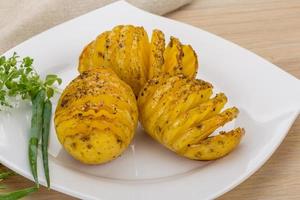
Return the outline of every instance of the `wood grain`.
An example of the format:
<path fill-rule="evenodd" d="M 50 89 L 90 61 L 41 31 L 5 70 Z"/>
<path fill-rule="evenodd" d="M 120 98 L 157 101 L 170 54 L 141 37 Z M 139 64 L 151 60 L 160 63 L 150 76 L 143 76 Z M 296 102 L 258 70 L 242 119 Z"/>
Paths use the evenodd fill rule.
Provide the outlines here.
<path fill-rule="evenodd" d="M 296 77 L 300 78 L 300 0 L 202 0 L 196 0 L 191 4 L 165 16 L 180 21 L 185 22 L 213 33 L 232 41 L 248 49 L 265 58 Z M 257 199 L 300 199 L 300 117 L 298 117 L 285 140 L 274 154 L 263 167 L 242 184 L 219 198 L 223 200 L 242 199 L 256 200 Z M 67 200 L 76 199 L 60 193 L 42 188 L 38 193 L 23 199 L 32 200 L 38 200 L 54 199 Z M 4 182 L 8 185 L 8 191 L 32 185 L 31 182 L 20 176 L 16 176 Z"/>

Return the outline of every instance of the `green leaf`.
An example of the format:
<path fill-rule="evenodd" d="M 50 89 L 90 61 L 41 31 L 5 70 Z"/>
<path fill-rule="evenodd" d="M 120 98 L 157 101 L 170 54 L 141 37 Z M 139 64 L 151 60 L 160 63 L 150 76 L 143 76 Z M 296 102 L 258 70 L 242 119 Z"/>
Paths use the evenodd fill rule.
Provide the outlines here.
<path fill-rule="evenodd" d="M 24 57 L 26 58 L 23 58 L 24 67 L 28 68 L 29 66 L 30 68 L 33 63 L 33 59 L 29 57 Z"/>
<path fill-rule="evenodd" d="M 49 100 L 54 94 L 54 89 L 52 88 L 48 88 L 47 91 L 47 96 Z"/>
<path fill-rule="evenodd" d="M 27 67 L 25 71 L 26 74 L 30 74 L 28 73 L 32 72 L 33 69 L 28 67 Z"/>
<path fill-rule="evenodd" d="M 7 81 L 5 84 L 5 85 L 7 88 L 8 89 L 12 89 L 14 86 L 15 88 L 16 82 L 12 81 Z"/>
<path fill-rule="evenodd" d="M 45 84 L 48 85 L 53 85 L 56 80 L 57 82 L 57 77 L 58 79 L 57 75 L 49 74 L 51 75 L 47 75 L 46 77 Z"/>

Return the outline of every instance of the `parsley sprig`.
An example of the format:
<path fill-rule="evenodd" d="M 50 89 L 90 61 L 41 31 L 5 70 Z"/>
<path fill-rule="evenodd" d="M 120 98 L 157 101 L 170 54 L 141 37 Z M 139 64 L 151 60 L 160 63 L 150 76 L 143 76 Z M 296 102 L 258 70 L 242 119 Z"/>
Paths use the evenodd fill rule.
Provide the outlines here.
<path fill-rule="evenodd" d="M 61 84 L 62 80 L 56 75 L 52 74 L 46 76 L 45 80 L 42 79 L 36 71 L 33 66 L 33 59 L 29 57 L 26 57 L 22 59 L 15 53 L 9 59 L 4 56 L 0 56 L 0 105 L 5 106 L 12 107 L 12 103 L 9 101 L 9 97 L 20 97 L 25 100 L 26 99 L 32 100 L 40 90 L 46 91 L 47 97 L 48 99 L 52 97 L 54 93 L 57 89 L 53 85 L 56 83 Z"/>

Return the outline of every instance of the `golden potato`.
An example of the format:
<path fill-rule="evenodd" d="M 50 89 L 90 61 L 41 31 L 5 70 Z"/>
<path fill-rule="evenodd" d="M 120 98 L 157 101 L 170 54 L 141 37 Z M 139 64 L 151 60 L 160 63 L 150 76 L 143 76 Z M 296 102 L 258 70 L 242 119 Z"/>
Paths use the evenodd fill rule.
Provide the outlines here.
<path fill-rule="evenodd" d="M 61 96 L 56 109 L 55 116 L 55 126 L 58 138 L 60 142 L 69 153 L 76 159 L 84 163 L 91 164 L 97 164 L 107 162 L 116 158 L 128 147 L 134 135 L 137 124 L 138 114 L 135 97 L 131 89 L 127 84 L 120 80 L 112 69 L 105 67 L 98 67 L 94 69 L 86 71 L 73 80 L 66 88 Z"/>
<path fill-rule="evenodd" d="M 149 62 L 149 45 L 148 36 L 143 27 L 135 27 L 131 25 L 120 25 L 113 28 L 111 31 L 107 31 L 101 34 L 89 45 L 84 49 L 79 59 L 79 65 L 78 69 L 80 73 L 95 67 L 111 67 L 119 77 L 129 85 L 130 85 L 136 95 L 137 96 L 140 89 L 145 83 L 147 79 L 147 66 Z"/>
<path fill-rule="evenodd" d="M 202 160 L 211 160 L 219 158 L 226 155 L 234 149 L 239 143 L 244 133 L 244 129 L 238 128 L 227 133 L 221 132 L 220 135 L 209 137 L 215 130 L 237 117 L 239 110 L 235 107 L 222 110 L 227 101 L 225 94 L 219 92 L 215 97 L 211 98 L 213 86 L 209 83 L 201 80 L 198 80 L 181 75 L 169 76 L 171 75 L 159 75 L 148 81 L 141 91 L 138 98 L 138 104 L 140 120 L 146 132 L 159 142 L 176 153 L 191 159 Z"/>
<path fill-rule="evenodd" d="M 162 73 L 168 73 L 172 75 L 182 73 L 189 77 L 195 77 L 198 67 L 198 62 L 196 54 L 190 45 L 182 45 L 178 39 L 172 37 L 169 45 L 165 49 L 165 40 L 163 32 L 157 29 L 154 30 L 152 34 L 151 42 L 149 42 L 148 35 L 144 28 L 130 25 L 118 25 L 110 31 L 102 32 L 97 38 L 84 48 L 79 58 L 79 63 L 78 70 L 81 73 L 92 68 L 101 67 L 111 67 L 121 79 L 131 86 L 136 96 L 137 96 L 141 88 L 143 87 L 147 80 Z"/>

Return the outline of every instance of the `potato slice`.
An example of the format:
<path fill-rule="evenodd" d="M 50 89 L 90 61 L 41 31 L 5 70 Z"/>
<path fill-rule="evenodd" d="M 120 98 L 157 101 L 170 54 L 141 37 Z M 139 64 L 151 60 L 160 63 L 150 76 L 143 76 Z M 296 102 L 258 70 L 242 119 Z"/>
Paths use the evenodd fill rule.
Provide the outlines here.
<path fill-rule="evenodd" d="M 164 58 L 165 44 L 165 40 L 164 33 L 161 31 L 157 29 L 155 29 L 154 31 L 153 29 L 150 47 L 149 60 L 149 64 L 148 79 L 152 79 L 155 76 L 159 75 L 164 72 L 163 71 L 162 67 L 164 63 Z"/>
<path fill-rule="evenodd" d="M 196 52 L 194 50 L 191 45 L 183 45 L 182 49 L 183 51 L 182 64 L 183 70 L 182 68 L 182 73 L 188 77 L 195 78 L 198 70 L 198 60 Z"/>
<path fill-rule="evenodd" d="M 181 42 L 177 38 L 173 37 L 171 37 L 168 45 L 165 50 L 164 55 L 164 60 L 163 71 L 168 74 L 173 75 L 182 73 L 183 66 L 182 63 L 183 51 Z"/>
<path fill-rule="evenodd" d="M 196 53 L 190 45 L 183 45 L 180 41 L 180 40 L 174 37 L 171 37 L 168 45 L 164 53 L 164 60 L 163 71 L 170 74 L 171 75 L 179 74 L 183 74 L 188 77 L 193 78 L 195 78 L 198 68 L 198 61 Z"/>
<path fill-rule="evenodd" d="M 144 107 L 144 112 L 142 112 L 143 118 L 144 119 L 146 120 L 147 119 L 154 113 L 154 110 L 157 105 L 160 101 L 162 103 L 161 99 L 162 97 L 167 95 L 168 91 L 169 93 L 171 89 L 174 88 L 174 85 L 176 82 L 179 83 L 178 81 L 179 77 L 175 76 L 167 79 L 168 80 L 163 82 L 161 81 L 159 85 L 159 86 L 154 92 L 152 96 L 147 99 L 148 101 L 143 105 Z M 143 93 L 142 92 L 140 95 L 141 99 L 143 95 Z M 142 105 L 139 107 L 142 108 Z M 146 91 L 145 92 L 146 94 Z"/>
<path fill-rule="evenodd" d="M 113 64 L 115 55 L 115 51 L 118 46 L 119 39 L 120 35 L 120 32 L 123 27 L 124 26 L 120 25 L 113 28 L 112 30 L 108 35 L 105 41 L 104 50 L 104 58 L 102 66 L 107 67 L 112 67 L 117 74 L 119 73 L 117 66 L 111 65 Z M 100 66 L 102 65 L 97 65 Z"/>
<path fill-rule="evenodd" d="M 79 62 L 78 71 L 81 72 L 88 70 L 93 66 L 93 58 L 95 42 L 93 41 L 84 47 L 84 48 L 79 58 Z"/>
<path fill-rule="evenodd" d="M 118 76 L 128 84 L 130 85 L 134 84 L 131 75 L 132 72 L 130 64 L 131 57 L 129 56 L 131 51 L 133 39 L 133 35 L 135 28 L 135 27 L 131 25 L 127 25 L 122 28 L 120 32 L 119 46 L 117 51 L 116 52 L 115 58 L 113 64 L 114 66 L 118 66 L 119 71 L 118 72 Z"/>
<path fill-rule="evenodd" d="M 147 78 L 147 67 L 146 63 L 148 63 L 147 57 L 145 54 L 147 55 L 148 51 L 148 37 L 146 32 L 142 28 L 138 27 L 136 27 L 134 31 L 132 45 L 130 55 L 130 60 L 131 76 L 132 82 L 131 86 L 136 96 L 138 96 L 138 94 L 140 90 L 146 82 Z"/>
<path fill-rule="evenodd" d="M 139 96 L 138 100 L 140 105 L 142 105 L 138 108 L 142 111 L 144 107 L 144 105 L 147 105 L 146 101 L 151 101 L 151 99 L 153 95 L 164 81 L 165 81 L 168 76 L 166 74 L 162 74 L 158 76 L 157 76 L 152 79 L 147 81 L 147 82 L 141 90 Z"/>
<path fill-rule="evenodd" d="M 201 141 L 197 144 L 191 146 L 187 148 L 187 151 L 182 154 L 182 155 L 191 159 L 198 160 L 214 160 L 223 157 L 229 153 L 234 149 L 235 149 L 240 142 L 245 132 L 245 130 L 241 128 L 237 128 L 229 132 L 221 132 L 219 135 L 210 137 L 206 139 Z"/>
<path fill-rule="evenodd" d="M 161 116 L 158 120 L 160 124 L 160 126 L 164 126 L 164 123 L 175 120 L 181 113 L 184 113 L 202 103 L 208 101 L 212 93 L 211 85 L 208 83 L 203 81 L 203 85 L 197 83 L 200 83 L 192 79 L 188 79 L 187 81 L 182 81 L 183 85 L 176 91 L 179 93 L 177 97 L 173 95 L 174 101 L 172 104 L 171 102 L 169 107 L 168 105 L 163 116 L 162 114 Z"/>
<path fill-rule="evenodd" d="M 237 117 L 238 113 L 239 112 L 237 108 L 234 107 L 232 108 L 227 109 L 221 113 L 214 116 L 197 124 L 192 128 L 191 128 L 187 131 L 183 132 L 179 138 L 172 144 L 172 148 L 173 148 L 177 151 L 181 152 L 184 149 L 193 144 L 195 144 L 202 140 L 206 138 L 210 135 L 218 128 L 233 120 L 233 119 Z"/>
<path fill-rule="evenodd" d="M 171 118 L 174 116 L 170 114 L 169 121 L 173 122 L 168 124 L 170 124 L 171 125 L 165 127 L 162 131 L 163 141 L 167 144 L 172 145 L 178 138 L 184 132 L 197 124 L 201 123 L 204 120 L 211 117 L 216 114 L 220 112 L 220 111 L 224 106 L 227 101 L 227 99 L 225 95 L 221 93 L 215 97 L 195 107 L 188 109 L 190 110 L 180 112 L 179 116 L 175 118 Z"/>
<path fill-rule="evenodd" d="M 138 43 L 139 53 L 141 57 L 142 61 L 141 70 L 140 68 L 141 73 L 141 77 L 144 77 L 140 80 L 142 80 L 140 89 L 142 88 L 148 79 L 149 64 L 149 60 L 150 46 L 148 35 L 144 28 L 142 27 L 137 27 L 137 30 L 138 28 L 140 38 Z M 136 96 L 138 96 L 138 93 L 136 93 Z"/>
<path fill-rule="evenodd" d="M 115 62 L 116 52 L 119 51 L 119 43 L 121 30 L 122 30 L 124 26 L 123 25 L 119 25 L 119 26 L 114 27 L 108 36 L 106 41 L 105 46 L 104 57 L 105 57 L 103 66 L 113 68 L 113 69 L 118 76 L 122 73 L 122 70 L 119 65 L 114 65 Z"/>
<path fill-rule="evenodd" d="M 190 90 L 191 84 L 186 84 L 185 82 L 179 81 L 175 81 L 171 89 L 164 93 L 163 94 L 157 105 L 153 108 L 151 112 L 149 112 L 149 117 L 145 118 L 147 125 L 148 123 L 147 127 L 151 130 L 153 130 L 154 135 L 156 135 L 160 140 L 161 130 L 164 124 L 161 120 L 164 120 L 165 116 L 169 112 L 167 111 L 173 108 L 173 107 L 180 98 L 183 95 Z"/>
<path fill-rule="evenodd" d="M 91 68 L 105 66 L 107 67 L 107 65 L 105 65 L 105 60 L 109 59 L 105 56 L 106 49 L 107 50 L 106 46 L 106 42 L 109 35 L 110 35 L 111 31 L 106 31 L 99 35 L 94 42 L 94 46 L 93 47 L 94 49 L 92 59 L 92 66 L 88 66 Z M 81 73 L 84 71 L 80 71 Z"/>

